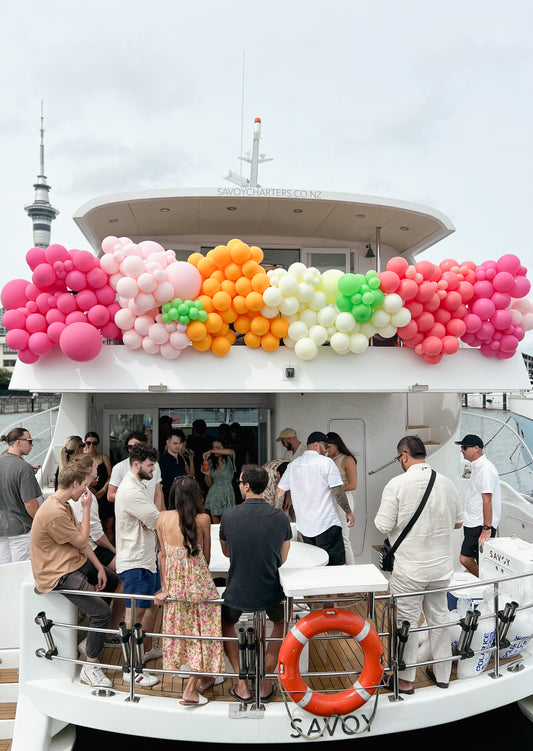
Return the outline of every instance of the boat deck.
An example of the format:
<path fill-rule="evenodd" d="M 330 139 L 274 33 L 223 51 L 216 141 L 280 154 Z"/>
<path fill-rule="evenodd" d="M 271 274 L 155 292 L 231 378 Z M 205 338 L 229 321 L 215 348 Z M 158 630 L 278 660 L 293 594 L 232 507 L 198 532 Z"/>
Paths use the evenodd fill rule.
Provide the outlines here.
<path fill-rule="evenodd" d="M 363 653 L 358 643 L 351 637 L 337 633 L 339 639 L 331 639 L 324 635 L 313 638 L 309 645 L 309 672 L 319 672 L 351 670 L 353 674 L 345 676 L 318 676 L 305 678 L 306 683 L 314 690 L 322 692 L 335 692 L 351 687 L 355 679 L 353 673 L 359 673 L 363 667 Z M 165 674 L 158 676 L 162 679 L 157 685 L 147 688 L 135 686 L 135 693 L 177 698 L 181 698 L 186 679 L 174 674 Z M 228 677 L 225 682 L 206 691 L 205 696 L 211 701 L 234 701 L 228 691 L 236 680 Z M 113 689 L 120 691 L 129 691 L 129 675 L 124 675 L 120 669 L 115 670 L 107 669 L 106 673 L 113 682 Z M 123 664 L 122 649 L 115 647 L 106 647 L 101 657 L 101 662 L 118 666 Z M 366 599 L 353 604 L 341 603 L 336 604 L 366 617 Z M 382 602 L 377 601 L 375 625 L 378 631 L 388 631 L 388 623 L 382 624 L 383 610 Z M 415 686 L 419 688 L 432 685 L 423 668 L 418 668 Z M 146 669 L 163 669 L 162 658 L 149 662 Z M 283 701 L 279 689 L 273 701 Z M 384 638 L 385 652 L 388 647 Z M 228 665 L 227 672 L 232 672 Z"/>

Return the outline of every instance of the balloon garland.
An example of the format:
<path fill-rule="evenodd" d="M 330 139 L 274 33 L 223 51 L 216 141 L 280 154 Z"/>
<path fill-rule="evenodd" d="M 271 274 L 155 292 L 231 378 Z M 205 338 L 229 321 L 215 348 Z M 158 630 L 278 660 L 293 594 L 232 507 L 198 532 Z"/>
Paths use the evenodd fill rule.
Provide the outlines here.
<path fill-rule="evenodd" d="M 223 357 L 240 335 L 246 346 L 272 352 L 283 342 L 302 360 L 313 360 L 326 344 L 338 355 L 362 354 L 374 335 L 388 340 L 395 336 L 430 365 L 459 350 L 460 341 L 488 356 L 510 359 L 527 330 L 533 329 L 533 301 L 526 298 L 531 286 L 524 269 L 516 255 L 508 254 L 480 265 L 448 259 L 437 265 L 425 260 L 412 266 L 402 257 L 391 258 L 382 273 L 352 274 L 333 269 L 322 272 L 298 262 L 287 268 L 263 269 L 263 250 L 235 238 L 205 254 L 192 253 L 186 262 L 177 260 L 174 252 L 153 241 L 133 242 L 130 238 L 109 236 L 103 240 L 100 260 L 85 250 L 68 250 L 60 245 L 30 249 L 25 257 L 32 272 L 31 281 L 16 279 L 6 284 L 1 292 L 7 345 L 18 352 L 19 359 L 29 365 L 56 348 L 73 361 L 83 362 L 96 358 L 105 339 L 120 341 L 128 348 L 174 360 L 189 347 Z"/>

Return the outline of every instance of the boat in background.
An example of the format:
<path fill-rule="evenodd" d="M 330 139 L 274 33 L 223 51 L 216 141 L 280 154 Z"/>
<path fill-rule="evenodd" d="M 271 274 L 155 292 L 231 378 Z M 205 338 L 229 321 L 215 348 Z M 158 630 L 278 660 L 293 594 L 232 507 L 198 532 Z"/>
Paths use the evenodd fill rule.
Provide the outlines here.
<path fill-rule="evenodd" d="M 123 442 L 130 430 L 143 430 L 156 447 L 161 443 L 164 421 L 189 432 L 195 419 L 204 419 L 212 432 L 222 423 L 238 422 L 252 438 L 256 461 L 262 464 L 271 459 L 278 446 L 275 439 L 283 428 L 292 427 L 302 442 L 313 430 L 337 431 L 358 459 L 358 486 L 355 496 L 355 525 L 349 533 L 356 561 L 351 584 L 369 603 L 377 596 L 377 547 L 383 542 L 373 523 L 384 485 L 397 473 L 396 444 L 406 434 L 418 434 L 427 446 L 429 464 L 452 479 L 463 497 L 468 480 L 455 442 L 460 438 L 461 394 L 521 391 L 530 385 L 520 353 L 506 359 L 484 356 L 474 347 L 463 346 L 434 365 L 411 347 L 403 346 L 393 330 L 391 336 L 372 335 L 364 351 L 338 352 L 331 341 L 312 358 L 301 357 L 289 339 L 271 351 L 245 343 L 240 332 L 223 356 L 188 345 L 176 360 L 158 356 L 142 345 L 104 344 L 92 359 L 74 362 L 55 349 L 33 362 L 17 362 L 11 387 L 36 392 L 63 393 L 52 443 L 43 465 L 43 478 L 53 476 L 65 437 L 94 430 L 101 436 L 101 449 L 116 461 L 122 458 Z M 500 644 L 488 650 L 495 660 L 495 679 L 485 671 L 470 680 L 455 680 L 446 693 L 431 685 L 422 686 L 413 696 L 371 699 L 361 709 L 324 720 L 292 703 L 288 695 L 266 707 L 242 708 L 228 696 L 191 712 L 178 705 L 174 698 L 114 688 L 112 692 L 93 690 L 80 684 L 76 645 L 76 612 L 60 594 L 36 595 L 27 569 L 22 582 L 20 681 L 13 751 L 26 751 L 31 741 L 44 751 L 69 743 L 68 726 L 77 724 L 121 733 L 199 742 L 252 743 L 285 743 L 307 739 L 344 740 L 406 731 L 456 720 L 529 697 L 533 683 L 533 657 L 522 644 L 513 662 L 518 670 L 499 669 Z M 237 237 L 250 248 L 261 248 L 263 265 L 271 270 L 294 265 L 323 274 L 330 270 L 361 277 L 382 271 L 394 257 L 407 265 L 416 264 L 416 256 L 455 230 L 448 218 L 434 209 L 391 199 L 299 189 L 263 188 L 251 182 L 232 188 L 146 191 L 108 196 L 88 201 L 73 217 L 98 256 L 112 231 L 132 244 L 157 243 L 181 261 L 201 257 Z M 533 544 L 533 507 L 520 493 L 506 486 L 502 512 L 502 527 L 523 529 L 523 544 Z M 394 627 L 386 660 L 391 671 L 397 669 L 397 641 Z M 520 606 L 528 613 L 531 571 Z M 294 597 L 309 596 L 306 586 L 295 587 Z M 453 533 L 457 562 L 462 533 Z M 339 594 L 330 582 L 322 594 Z M 317 572 L 303 577 L 311 588 Z M 332 659 L 325 672 L 338 672 Z M 464 580 L 454 586 L 465 591 Z"/>

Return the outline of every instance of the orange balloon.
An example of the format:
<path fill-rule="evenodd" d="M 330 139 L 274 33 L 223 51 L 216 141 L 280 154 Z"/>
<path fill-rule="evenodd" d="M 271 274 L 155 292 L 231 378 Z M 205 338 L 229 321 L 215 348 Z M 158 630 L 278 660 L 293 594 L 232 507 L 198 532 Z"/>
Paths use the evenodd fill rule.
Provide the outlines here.
<path fill-rule="evenodd" d="M 246 277 L 251 278 L 256 274 L 260 272 L 261 268 L 257 262 L 251 259 L 247 261 L 242 265 L 242 272 Z"/>
<path fill-rule="evenodd" d="M 280 340 L 270 332 L 261 337 L 261 347 L 266 351 L 271 352 L 275 350 L 279 347 Z"/>
<path fill-rule="evenodd" d="M 244 337 L 244 341 L 246 345 L 251 348 L 256 348 L 260 347 L 261 343 L 261 338 L 252 332 L 250 330 Z"/>
<path fill-rule="evenodd" d="M 240 239 L 234 238 L 233 238 L 226 244 L 227 248 L 231 250 L 232 247 L 236 244 L 238 244 L 242 242 Z"/>
<path fill-rule="evenodd" d="M 251 280 L 244 276 L 242 276 L 235 281 L 235 290 L 237 294 L 246 296 L 252 289 Z"/>
<path fill-rule="evenodd" d="M 251 256 L 251 258 L 259 264 L 262 262 L 264 258 L 264 254 L 261 248 L 257 246 L 250 246 Z"/>
<path fill-rule="evenodd" d="M 203 310 L 207 313 L 213 312 L 214 308 L 212 297 L 204 294 L 202 294 L 197 298 L 197 302 L 202 302 L 203 306 Z"/>
<path fill-rule="evenodd" d="M 260 311 L 264 306 L 263 295 L 257 292 L 253 291 L 246 295 L 246 303 L 249 311 Z"/>
<path fill-rule="evenodd" d="M 260 315 L 259 315 L 252 318 L 250 328 L 251 331 L 259 336 L 263 336 L 270 331 L 270 320 Z"/>
<path fill-rule="evenodd" d="M 233 323 L 237 319 L 238 314 L 232 306 L 227 310 L 220 313 L 221 317 L 223 321 L 229 324 Z"/>
<path fill-rule="evenodd" d="M 242 335 L 248 333 L 250 329 L 250 325 L 251 323 L 250 318 L 246 315 L 239 315 L 234 322 L 233 325 L 235 332 Z"/>
<path fill-rule="evenodd" d="M 286 337 L 288 333 L 289 324 L 288 321 L 282 318 L 275 318 L 271 319 L 270 328 L 271 333 L 275 336 L 280 339 Z"/>
<path fill-rule="evenodd" d="M 218 356 L 223 356 L 227 354 L 230 350 L 231 344 L 227 338 L 223 336 L 218 336 L 213 339 L 211 344 L 211 348 L 214 354 Z"/>
<path fill-rule="evenodd" d="M 210 274 L 211 278 L 215 279 L 221 283 L 226 279 L 224 272 L 222 269 L 217 269 Z"/>
<path fill-rule="evenodd" d="M 220 311 L 224 311 L 228 309 L 231 305 L 231 298 L 228 293 L 223 291 L 218 291 L 213 297 L 213 304 L 216 310 Z"/>
<path fill-rule="evenodd" d="M 231 258 L 234 262 L 238 264 L 242 264 L 246 261 L 250 259 L 251 253 L 249 246 L 243 242 L 233 244 L 230 251 Z"/>
<path fill-rule="evenodd" d="M 192 341 L 192 345 L 195 350 L 204 352 L 207 351 L 211 348 L 212 340 L 212 336 L 208 333 L 205 337 L 197 341 Z"/>
<path fill-rule="evenodd" d="M 243 274 L 242 269 L 240 265 L 234 262 L 230 262 L 224 269 L 225 277 L 228 279 L 235 281 Z"/>
<path fill-rule="evenodd" d="M 221 288 L 221 283 L 217 280 L 211 277 L 209 277 L 203 281 L 202 288 L 202 292 L 212 298 Z"/>
<path fill-rule="evenodd" d="M 253 290 L 262 294 L 266 289 L 270 287 L 270 280 L 265 271 L 255 274 L 251 279 L 251 286 Z"/>
<path fill-rule="evenodd" d="M 216 266 L 210 258 L 204 257 L 198 261 L 197 268 L 201 275 L 206 278 L 210 276 L 216 269 Z"/>
<path fill-rule="evenodd" d="M 246 298 L 241 295 L 236 295 L 233 299 L 232 306 L 236 312 L 240 315 L 246 314 L 248 312 L 248 308 Z"/>
<path fill-rule="evenodd" d="M 231 259 L 230 250 L 224 245 L 219 245 L 210 251 L 208 255 L 211 255 L 214 262 L 218 268 L 222 269 L 229 263 Z"/>
<path fill-rule="evenodd" d="M 218 333 L 221 329 L 223 324 L 223 320 L 221 316 L 217 312 L 213 312 L 208 314 L 207 320 L 205 324 L 207 331 L 212 334 Z"/>
<path fill-rule="evenodd" d="M 236 339 L 236 335 L 234 331 L 230 329 L 226 335 L 226 337 L 230 343 L 230 344 L 234 344 Z"/>
<path fill-rule="evenodd" d="M 207 329 L 204 323 L 197 321 L 193 321 L 188 324 L 186 332 L 189 337 L 193 342 L 198 341 L 205 337 L 207 333 Z"/>
<path fill-rule="evenodd" d="M 224 280 L 221 284 L 221 289 L 229 294 L 232 299 L 235 296 L 236 292 L 235 284 L 233 281 L 228 279 L 224 279 Z"/>
<path fill-rule="evenodd" d="M 196 267 L 197 267 L 199 260 L 203 259 L 204 257 L 201 253 L 197 252 L 193 252 L 188 258 L 187 261 Z"/>

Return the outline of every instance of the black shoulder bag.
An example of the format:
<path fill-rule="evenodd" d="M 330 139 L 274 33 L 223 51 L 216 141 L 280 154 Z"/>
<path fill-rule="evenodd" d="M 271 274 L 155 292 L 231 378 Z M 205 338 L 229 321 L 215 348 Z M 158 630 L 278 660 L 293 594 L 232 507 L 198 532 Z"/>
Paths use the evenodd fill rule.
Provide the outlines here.
<path fill-rule="evenodd" d="M 407 535 L 420 515 L 426 503 L 433 486 L 435 480 L 436 474 L 435 470 L 431 470 L 431 476 L 429 482 L 423 497 L 416 511 L 392 547 L 387 537 L 379 550 L 379 562 L 381 570 L 389 572 L 393 572 L 394 562 L 394 555 L 399 545 Z"/>

